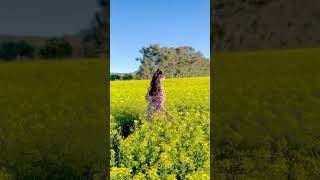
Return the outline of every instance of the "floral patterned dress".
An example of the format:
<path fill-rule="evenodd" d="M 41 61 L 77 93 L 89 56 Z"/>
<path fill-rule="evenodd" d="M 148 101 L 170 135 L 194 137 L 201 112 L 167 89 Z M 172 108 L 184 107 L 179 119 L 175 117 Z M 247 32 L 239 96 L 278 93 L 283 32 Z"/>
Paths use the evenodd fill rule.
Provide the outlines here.
<path fill-rule="evenodd" d="M 147 114 L 150 115 L 152 114 L 152 107 L 156 112 L 156 113 L 160 114 L 161 112 L 161 110 L 163 106 L 165 98 L 165 93 L 163 88 L 161 87 L 160 91 L 159 92 L 156 96 L 150 96 L 149 92 L 151 88 L 150 86 L 149 88 L 145 97 L 145 98 L 149 104 L 147 110 Z"/>

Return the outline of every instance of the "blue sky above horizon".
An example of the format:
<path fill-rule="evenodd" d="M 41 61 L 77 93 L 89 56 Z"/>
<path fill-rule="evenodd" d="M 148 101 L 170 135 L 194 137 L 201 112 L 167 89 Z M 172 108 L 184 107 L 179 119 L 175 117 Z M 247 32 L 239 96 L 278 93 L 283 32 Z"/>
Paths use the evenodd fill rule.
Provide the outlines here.
<path fill-rule="evenodd" d="M 161 47 L 167 47 L 190 46 L 202 52 L 206 58 L 210 58 L 210 0 L 163 0 L 159 1 L 141 0 L 136 1 L 128 0 L 111 0 L 110 5 L 110 62 L 111 72 L 132 72 L 137 70 L 139 66 L 139 62 L 135 61 L 135 58 L 141 57 L 140 49 L 151 44 L 160 44 Z"/>

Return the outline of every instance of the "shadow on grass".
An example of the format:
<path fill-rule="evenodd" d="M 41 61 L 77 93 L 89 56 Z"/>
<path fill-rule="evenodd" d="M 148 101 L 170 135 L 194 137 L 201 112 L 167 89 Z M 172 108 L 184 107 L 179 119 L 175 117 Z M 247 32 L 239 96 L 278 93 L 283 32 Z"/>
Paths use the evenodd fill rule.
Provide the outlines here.
<path fill-rule="evenodd" d="M 116 122 L 119 129 L 119 133 L 125 138 L 129 136 L 134 130 L 134 121 L 137 120 L 139 121 L 139 125 L 140 124 L 139 115 L 138 113 L 130 112 L 120 112 L 122 113 L 118 113 L 115 117 Z"/>

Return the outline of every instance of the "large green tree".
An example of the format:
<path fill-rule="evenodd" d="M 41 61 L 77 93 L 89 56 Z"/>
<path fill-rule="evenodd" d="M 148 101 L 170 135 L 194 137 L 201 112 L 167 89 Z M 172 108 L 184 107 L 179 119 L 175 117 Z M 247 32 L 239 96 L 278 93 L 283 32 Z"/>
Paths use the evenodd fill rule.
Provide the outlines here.
<path fill-rule="evenodd" d="M 164 69 L 166 77 L 171 77 L 176 78 L 183 77 L 206 76 L 210 75 L 210 64 L 209 59 L 205 58 L 201 52 L 195 50 L 193 47 L 183 46 L 175 48 L 160 47 L 158 44 L 154 44 L 147 47 L 141 48 L 140 52 L 143 56 L 135 59 L 141 63 L 141 64 L 137 73 L 138 78 L 143 79 L 150 79 L 155 71 L 159 68 Z"/>
<path fill-rule="evenodd" d="M 83 42 L 84 50 L 84 55 L 87 56 L 95 56 L 100 55 L 105 56 L 107 51 L 109 48 L 109 36 L 108 36 L 110 31 L 109 28 L 109 18 L 107 18 L 107 14 L 108 14 L 110 9 L 109 5 L 108 0 L 99 0 L 99 3 L 100 9 L 95 15 L 92 21 L 91 26 L 85 33 L 85 34 L 82 41 Z"/>

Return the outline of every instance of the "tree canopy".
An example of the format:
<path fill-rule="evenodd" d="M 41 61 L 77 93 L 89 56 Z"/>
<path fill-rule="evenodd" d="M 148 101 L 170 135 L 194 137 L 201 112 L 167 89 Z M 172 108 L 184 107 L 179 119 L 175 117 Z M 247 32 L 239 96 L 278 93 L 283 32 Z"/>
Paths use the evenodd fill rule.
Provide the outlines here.
<path fill-rule="evenodd" d="M 155 71 L 159 68 L 164 69 L 166 77 L 177 78 L 184 77 L 205 76 L 209 76 L 210 72 L 210 63 L 209 59 L 205 58 L 201 52 L 194 49 L 193 47 L 183 46 L 175 48 L 160 47 L 158 44 L 154 44 L 147 47 L 143 47 L 140 51 L 142 57 L 135 59 L 141 63 L 141 64 L 137 73 L 137 77 L 140 79 L 150 79 Z"/>
<path fill-rule="evenodd" d="M 51 38 L 53 39 L 48 39 L 45 44 L 40 50 L 40 55 L 44 58 L 61 58 L 69 56 L 73 55 L 72 54 L 73 49 L 70 43 L 64 39 L 62 38 Z"/>
<path fill-rule="evenodd" d="M 7 42 L 2 42 L 0 45 L 0 59 L 9 60 L 24 58 L 32 58 L 34 54 L 34 48 L 28 43 L 24 41 L 14 42 L 16 41 L 9 41 Z"/>
<path fill-rule="evenodd" d="M 91 27 L 86 31 L 82 41 L 85 51 L 85 56 L 97 56 L 97 54 L 99 54 L 105 56 L 107 51 L 109 48 L 109 46 L 107 42 L 109 42 L 109 32 L 110 32 L 108 27 L 107 24 L 109 24 L 109 18 L 107 18 L 107 15 L 109 11 L 109 3 L 107 3 L 107 0 L 99 0 L 100 11 L 96 12 L 91 24 Z"/>

